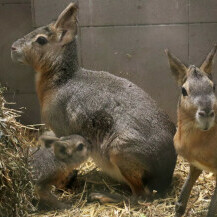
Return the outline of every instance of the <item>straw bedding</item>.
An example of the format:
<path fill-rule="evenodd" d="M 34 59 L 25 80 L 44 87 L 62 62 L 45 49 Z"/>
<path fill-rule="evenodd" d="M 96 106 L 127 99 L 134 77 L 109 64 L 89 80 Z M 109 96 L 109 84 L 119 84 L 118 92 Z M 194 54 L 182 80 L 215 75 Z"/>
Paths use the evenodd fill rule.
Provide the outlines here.
<path fill-rule="evenodd" d="M 31 180 L 31 173 L 28 167 L 27 156 L 27 147 L 31 144 L 30 137 L 29 137 L 31 129 L 24 126 L 17 122 L 15 118 L 20 116 L 20 112 L 5 107 L 6 102 L 2 96 L 3 89 L 0 89 L 0 216 L 27 216 L 29 212 L 36 210 L 30 201 L 35 197 L 33 187 Z"/>
<path fill-rule="evenodd" d="M 124 195 L 128 198 L 130 198 L 130 191 L 128 187 L 115 182 L 101 172 L 91 160 L 81 165 L 77 179 L 71 189 L 60 193 L 56 192 L 59 196 L 60 199 L 71 201 L 72 205 L 71 209 L 63 211 L 39 212 L 32 215 L 32 216 L 43 217 L 41 216 L 51 217 L 55 216 L 62 217 L 92 216 L 115 217 L 124 217 L 128 216 L 133 217 L 170 217 L 174 216 L 175 207 L 175 203 L 180 193 L 181 188 L 185 180 L 189 170 L 189 165 L 186 161 L 179 157 L 172 184 L 171 189 L 169 189 L 167 195 L 163 198 L 157 199 L 152 202 L 141 201 L 137 204 L 133 204 L 129 201 L 118 204 L 105 204 L 103 205 L 97 202 L 90 202 L 88 195 L 92 192 L 105 192 L 116 193 Z M 203 173 L 199 178 L 196 185 L 194 187 L 186 211 L 185 217 L 201 217 L 206 216 L 207 210 L 210 202 L 211 196 L 215 186 L 215 179 L 211 173 Z"/>
<path fill-rule="evenodd" d="M 172 185 L 167 194 L 164 198 L 156 199 L 152 202 L 140 201 L 136 204 L 131 202 L 130 197 L 131 193 L 129 188 L 112 180 L 100 171 L 91 160 L 81 165 L 77 178 L 70 189 L 63 189 L 61 192 L 54 188 L 53 190 L 60 200 L 70 201 L 72 205 L 71 209 L 60 211 L 43 212 L 39 211 L 33 206 L 31 202 L 36 196 L 34 192 L 34 187 L 32 183 L 31 169 L 29 167 L 27 161 L 27 148 L 34 143 L 30 133 L 32 129 L 22 125 L 14 119 L 21 114 L 19 112 L 5 107 L 5 101 L 0 92 L 0 216 L 44 216 L 49 217 L 57 216 L 62 217 L 75 216 L 109 216 L 116 217 L 114 216 L 164 217 L 174 216 L 175 203 L 180 193 L 181 188 L 188 173 L 189 167 L 188 163 L 179 157 L 175 172 Z M 211 173 L 203 173 L 200 177 L 193 189 L 188 205 L 185 216 L 193 216 L 201 217 L 206 215 L 208 207 L 215 184 L 215 179 Z M 90 202 L 88 195 L 92 192 L 102 192 L 117 193 L 123 195 L 129 199 L 124 202 L 117 204 L 101 204 L 97 202 Z"/>

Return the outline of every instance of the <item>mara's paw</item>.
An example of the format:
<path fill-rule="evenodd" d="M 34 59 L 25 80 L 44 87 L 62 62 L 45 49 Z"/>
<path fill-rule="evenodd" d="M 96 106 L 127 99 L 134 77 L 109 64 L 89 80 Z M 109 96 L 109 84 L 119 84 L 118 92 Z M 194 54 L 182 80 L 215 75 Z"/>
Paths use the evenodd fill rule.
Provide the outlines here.
<path fill-rule="evenodd" d="M 175 217 L 179 217 L 183 216 L 185 212 L 185 208 L 181 202 L 177 202 L 175 208 Z"/>
<path fill-rule="evenodd" d="M 108 203 L 118 203 L 122 201 L 124 199 L 119 195 L 115 194 L 103 193 L 91 193 L 89 196 L 90 201 L 98 201 L 103 204 Z"/>

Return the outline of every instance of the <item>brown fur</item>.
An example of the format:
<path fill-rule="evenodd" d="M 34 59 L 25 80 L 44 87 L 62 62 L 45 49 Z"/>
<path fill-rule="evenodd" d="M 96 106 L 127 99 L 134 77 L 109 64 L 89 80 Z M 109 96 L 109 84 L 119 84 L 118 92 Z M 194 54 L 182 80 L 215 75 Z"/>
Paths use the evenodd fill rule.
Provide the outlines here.
<path fill-rule="evenodd" d="M 217 124 L 208 131 L 202 131 L 194 126 L 193 118 L 180 108 L 178 110 L 178 128 L 174 138 L 174 143 L 177 153 L 184 157 L 185 158 L 191 163 L 192 163 L 196 161 L 208 168 L 211 172 L 217 173 Z"/>
<path fill-rule="evenodd" d="M 44 102 L 46 99 L 46 103 L 49 104 L 49 98 L 51 98 L 55 93 L 55 91 L 54 90 L 50 91 L 49 86 L 51 85 L 50 82 L 50 78 L 49 80 L 50 76 L 49 73 L 47 73 L 39 72 L 41 73 L 37 75 L 38 77 L 36 83 L 36 90 L 39 101 L 42 108 L 44 107 Z"/>
<path fill-rule="evenodd" d="M 144 166 L 137 160 L 132 158 L 134 157 L 130 156 L 126 156 L 122 155 L 118 154 L 120 155 L 110 155 L 110 158 L 111 162 L 119 168 L 122 178 L 130 187 L 134 196 L 142 195 L 146 196 L 144 190 L 144 185 L 142 181 L 143 175 L 144 174 L 146 174 L 146 171 L 144 171 Z"/>
<path fill-rule="evenodd" d="M 65 188 L 68 182 L 68 177 L 69 177 L 71 173 L 72 175 L 73 170 L 79 166 L 79 164 L 77 165 L 72 166 L 74 167 L 67 167 L 60 169 L 62 170 L 57 170 L 56 172 L 49 181 L 48 180 L 49 185 L 53 185 L 57 187 L 55 188 L 63 189 Z"/>

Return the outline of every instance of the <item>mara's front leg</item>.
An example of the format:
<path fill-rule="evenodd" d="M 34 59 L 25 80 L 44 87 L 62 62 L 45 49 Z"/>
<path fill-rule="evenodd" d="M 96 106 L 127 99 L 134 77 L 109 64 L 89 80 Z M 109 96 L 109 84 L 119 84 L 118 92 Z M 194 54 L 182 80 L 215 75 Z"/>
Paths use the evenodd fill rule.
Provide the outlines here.
<path fill-rule="evenodd" d="M 216 179 L 216 184 L 214 193 L 212 197 L 208 212 L 207 217 L 216 217 L 217 215 L 217 176 Z"/>
<path fill-rule="evenodd" d="M 198 169 L 192 165 L 190 165 L 190 171 L 188 176 L 182 188 L 181 193 L 179 197 L 177 204 L 176 202 L 176 206 L 175 210 L 176 212 L 175 217 L 181 217 L 185 212 L 187 204 L 192 188 L 194 184 L 198 178 L 202 171 Z"/>
<path fill-rule="evenodd" d="M 50 191 L 50 185 L 46 185 L 42 186 L 43 185 L 37 185 L 36 188 L 36 192 L 39 196 L 39 208 L 42 209 L 48 210 L 57 209 L 66 209 L 71 207 L 70 205 L 62 202 L 57 199 Z"/>

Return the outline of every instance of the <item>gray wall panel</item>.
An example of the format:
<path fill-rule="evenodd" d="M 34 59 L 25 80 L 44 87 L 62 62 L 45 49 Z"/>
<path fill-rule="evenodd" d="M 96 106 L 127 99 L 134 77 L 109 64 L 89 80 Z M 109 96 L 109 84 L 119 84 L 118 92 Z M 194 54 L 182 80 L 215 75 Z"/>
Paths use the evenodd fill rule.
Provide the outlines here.
<path fill-rule="evenodd" d="M 3 85 L 8 87 L 8 92 L 34 92 L 34 72 L 28 67 L 21 66 L 13 63 L 10 56 L 10 49 L 13 42 L 17 39 L 21 37 L 25 34 L 32 30 L 31 15 L 31 8 L 29 4 L 7 4 L 5 5 L 0 5 L 0 26 L 2 31 L 0 31 L 0 51 L 1 55 L 0 62 L 1 69 L 0 70 L 0 81 Z M 13 14 L 13 16 L 9 15 Z"/>
<path fill-rule="evenodd" d="M 0 0 L 0 4 L 27 4 L 25 3 L 30 4 L 31 2 L 31 0 Z"/>
<path fill-rule="evenodd" d="M 33 21 L 34 28 L 35 27 L 37 27 L 45 25 L 56 19 L 58 16 L 67 5 L 71 2 L 73 2 L 73 0 L 32 0 Z"/>
<path fill-rule="evenodd" d="M 12 108 L 21 110 L 23 113 L 20 118 L 17 118 L 17 120 L 22 122 L 22 123 L 30 125 L 31 124 L 36 124 L 41 122 L 40 115 L 40 110 L 37 97 L 36 94 L 5 94 L 5 97 L 8 102 L 14 102 L 17 104 L 7 105 L 5 106 L 9 106 Z"/>
<path fill-rule="evenodd" d="M 217 23 L 215 24 L 200 24 L 190 25 L 189 32 L 189 62 L 198 66 L 200 66 L 202 63 L 206 56 L 215 44 L 217 44 Z M 214 80 L 216 84 L 217 82 L 217 58 L 216 56 L 213 69 L 214 75 Z"/>
<path fill-rule="evenodd" d="M 188 0 L 139 0 L 90 0 L 79 0 L 80 12 L 80 26 L 94 26 L 117 25 L 127 25 L 150 24 L 176 23 L 181 23 L 188 22 Z"/>
<path fill-rule="evenodd" d="M 215 0 L 189 0 L 190 5 L 189 14 L 189 21 L 192 22 L 217 22 L 217 1 Z"/>

